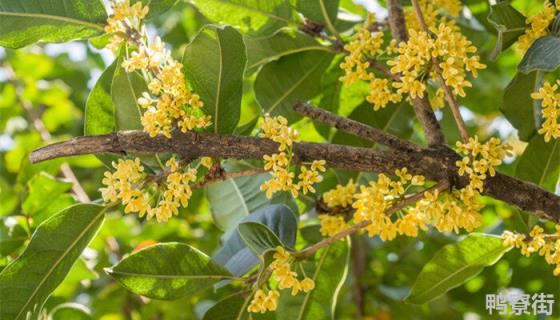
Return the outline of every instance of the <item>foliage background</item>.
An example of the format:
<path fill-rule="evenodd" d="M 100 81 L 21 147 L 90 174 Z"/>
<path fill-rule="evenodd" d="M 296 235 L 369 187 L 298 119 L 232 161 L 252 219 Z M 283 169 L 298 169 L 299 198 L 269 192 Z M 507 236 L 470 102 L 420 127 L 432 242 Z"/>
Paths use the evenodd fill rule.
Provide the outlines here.
<path fill-rule="evenodd" d="M 55 141 L 82 135 L 84 108 L 89 93 L 102 71 L 112 62 L 112 54 L 106 50 L 98 50 L 84 40 L 65 44 L 41 44 L 17 51 L 0 49 L 0 65 L 10 66 L 23 90 L 19 96 L 4 67 L 0 69 L 0 215 L 0 269 L 20 253 L 34 228 L 54 213 L 76 201 L 70 194 L 71 184 L 58 178 L 61 162 L 68 162 L 89 195 L 96 199 L 105 167 L 93 156 L 83 156 L 47 162 L 32 166 L 27 159 L 28 152 L 46 143 L 32 125 L 32 118 L 40 117 Z M 340 293 L 336 311 L 336 319 L 352 319 L 356 313 L 355 289 L 362 288 L 366 315 L 373 319 L 449 318 L 478 317 L 487 318 L 484 296 L 504 290 L 521 290 L 528 293 L 545 292 L 560 296 L 560 281 L 552 276 L 552 266 L 546 265 L 539 256 L 523 257 L 515 250 L 510 251 L 496 264 L 440 298 L 423 306 L 408 305 L 401 302 L 423 266 L 443 245 L 456 241 L 458 237 L 430 231 L 418 238 L 399 237 L 392 242 L 382 242 L 377 238 L 355 237 L 349 273 Z M 105 274 L 103 268 L 112 266 L 124 256 L 141 247 L 156 242 L 184 242 L 210 254 L 217 250 L 222 232 L 213 222 L 211 206 L 204 192 L 224 193 L 223 186 L 215 186 L 213 190 L 197 190 L 188 209 L 164 224 L 149 222 L 116 211 L 109 214 L 100 231 L 61 285 L 56 290 L 46 303 L 48 311 L 64 303 L 77 303 L 90 310 L 92 319 L 201 319 L 205 311 L 218 300 L 232 292 L 228 287 L 173 301 L 150 300 L 131 294 Z M 519 57 L 512 49 L 503 53 L 495 63 L 487 61 L 496 39 L 495 29 L 483 18 L 489 14 L 486 1 L 469 0 L 465 2 L 476 15 L 463 25 L 463 30 L 479 49 L 483 62 L 490 66 L 473 82 L 475 89 L 468 90 L 467 108 L 463 109 L 470 131 L 484 138 L 494 135 L 513 141 L 519 155 L 527 144 L 518 140 L 516 131 L 500 112 L 505 88 L 516 73 Z M 188 3 L 179 2 L 173 9 L 151 21 L 150 32 L 159 34 L 172 46 L 175 56 L 181 58 L 185 46 L 209 20 Z M 499 235 L 505 229 L 525 232 L 534 221 L 514 208 L 492 199 L 485 199 L 484 225 L 477 231 Z M 371 107 L 363 102 L 367 88 L 356 85 L 351 87 L 341 86 L 339 114 L 364 120 L 363 112 L 372 112 Z M 302 134 L 302 140 L 324 142 L 326 137 L 332 141 L 364 146 L 365 142 L 340 133 L 325 134 L 326 128 L 305 119 L 294 125 Z M 402 136 L 412 135 L 413 141 L 422 142 L 415 124 L 407 121 L 412 115 L 406 110 L 390 110 L 386 116 L 395 120 L 391 127 Z M 250 123 L 261 112 L 251 89 L 255 78 L 250 78 L 245 84 L 240 126 Z M 451 144 L 460 139 L 448 109 L 439 114 L 443 129 Z M 538 11 L 543 2 L 529 0 L 513 2 L 520 11 L 530 13 Z M 520 157 L 513 157 L 499 171 L 520 176 L 527 175 L 518 168 Z M 338 181 L 345 181 L 355 173 L 329 173 L 327 181 L 319 189 L 326 190 Z M 364 8 L 349 1 L 341 1 L 343 7 L 353 13 L 364 16 Z M 299 206 L 302 213 L 310 209 L 309 203 L 301 202 Z M 33 108 L 25 111 L 21 99 L 30 102 Z M 560 304 L 557 299 L 555 314 L 560 315 Z M 329 68 L 336 74 L 337 66 Z"/>

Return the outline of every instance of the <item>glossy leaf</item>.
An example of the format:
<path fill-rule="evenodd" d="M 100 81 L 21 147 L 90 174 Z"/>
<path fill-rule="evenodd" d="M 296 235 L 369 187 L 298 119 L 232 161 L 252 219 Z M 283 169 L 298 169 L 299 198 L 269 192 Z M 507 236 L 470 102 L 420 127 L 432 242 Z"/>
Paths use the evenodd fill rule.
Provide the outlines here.
<path fill-rule="evenodd" d="M 149 12 L 147 18 L 150 19 L 154 18 L 164 13 L 173 7 L 179 0 L 142 0 L 143 5 L 149 7 Z M 136 1 L 133 2 L 137 2 L 137 0 Z"/>
<path fill-rule="evenodd" d="M 503 1 L 491 6 L 490 13 L 487 20 L 495 27 L 498 33 L 498 37 L 494 49 L 491 54 L 491 58 L 494 59 L 502 52 L 516 42 L 519 37 L 525 33 L 526 25 L 526 17 L 512 6 L 508 1 Z"/>
<path fill-rule="evenodd" d="M 278 246 L 284 246 L 280 240 L 269 228 L 264 225 L 260 223 L 254 222 L 243 222 L 238 225 L 238 233 L 241 238 L 247 247 L 257 256 L 262 256 L 266 251 L 272 250 Z"/>
<path fill-rule="evenodd" d="M 204 15 L 213 22 L 218 23 L 223 23 L 239 27 L 244 32 L 264 34 L 265 33 L 271 33 L 280 28 L 293 23 L 293 14 L 289 1 L 281 0 L 269 0 L 265 1 L 257 0 L 190 0 L 200 11 Z"/>
<path fill-rule="evenodd" d="M 219 301 L 208 310 L 204 315 L 203 320 L 276 320 L 275 312 L 267 312 L 263 314 L 257 313 L 247 313 L 246 307 L 248 302 L 247 299 L 251 299 L 251 297 L 244 298 L 242 294 L 238 293 L 227 297 Z"/>
<path fill-rule="evenodd" d="M 335 27 L 337 21 L 337 17 L 339 5 L 339 0 L 297 0 L 297 10 L 303 14 L 304 16 L 312 21 L 325 26 L 328 31 L 334 34 L 338 34 Z"/>
<path fill-rule="evenodd" d="M 272 61 L 277 60 L 285 56 L 301 52 L 312 51 L 316 50 L 330 52 L 329 48 L 319 43 L 311 37 L 301 32 L 291 32 L 287 30 L 281 30 L 276 33 L 267 37 L 243 37 L 247 48 L 248 63 L 247 70 L 252 71 L 265 64 Z"/>
<path fill-rule="evenodd" d="M 96 36 L 104 32 L 104 25 L 107 19 L 107 14 L 101 0 L 50 0 L 48 4 L 40 0 L 0 0 L 0 46 L 16 49 L 41 41 L 48 42 L 64 42 L 76 39 L 84 39 Z"/>
<path fill-rule="evenodd" d="M 74 263 L 96 233 L 102 223 L 104 215 L 104 207 L 90 204 L 79 204 L 66 209 L 47 220 L 37 228 L 24 252 L 4 269 L 0 273 L 0 319 L 26 319 L 28 313 L 37 313 L 48 296 L 62 281 Z"/>
<path fill-rule="evenodd" d="M 263 111 L 273 116 L 280 115 L 286 117 L 288 121 L 293 122 L 302 117 L 293 110 L 293 105 L 299 101 L 305 101 L 313 98 L 319 92 L 321 76 L 329 65 L 333 57 L 332 54 L 325 52 L 305 52 L 286 56 L 278 60 L 265 65 L 259 73 L 255 82 L 255 92 L 256 98 Z"/>
<path fill-rule="evenodd" d="M 536 134 L 530 141 L 522 156 L 521 156 L 517 165 L 515 176 L 521 179 L 532 182 L 545 189 L 551 192 L 557 191 L 557 186 L 560 176 L 560 139 L 553 139 L 547 143 L 540 134 Z"/>
<path fill-rule="evenodd" d="M 195 92 L 200 95 L 205 113 L 212 116 L 212 125 L 210 130 L 216 133 L 232 133 L 239 121 L 243 86 L 243 76 L 247 60 L 245 46 L 241 34 L 233 28 L 228 26 L 221 27 L 213 26 L 206 26 L 186 48 L 183 60 L 184 67 Z"/>
<path fill-rule="evenodd" d="M 170 300 L 190 295 L 210 287 L 220 280 L 229 279 L 233 277 L 229 272 L 205 254 L 198 250 L 185 244 L 177 243 L 161 243 L 143 249 L 128 256 L 111 268 L 105 269 L 107 273 L 118 281 L 126 288 L 134 293 L 155 299 Z"/>
<path fill-rule="evenodd" d="M 115 106 L 111 94 L 111 89 L 114 75 L 118 65 L 118 60 L 115 60 L 102 74 L 94 86 L 89 95 L 86 104 L 84 126 L 84 135 L 97 135 L 110 133 L 116 131 L 115 114 Z"/>
<path fill-rule="evenodd" d="M 517 129 L 520 139 L 527 141 L 535 134 L 537 126 L 537 107 L 538 101 L 531 98 L 531 93 L 537 91 L 542 80 L 542 73 L 538 72 L 532 72 L 528 74 L 518 73 L 508 85 L 505 89 L 503 97 L 503 101 L 500 109 L 508 121 Z"/>
<path fill-rule="evenodd" d="M 348 270 L 348 264 L 350 253 L 349 238 L 338 241 L 331 245 L 317 252 L 312 262 L 305 264 L 305 273 L 315 281 L 316 288 L 307 293 L 300 292 L 297 296 L 292 296 L 288 290 L 282 291 L 278 306 L 277 314 L 287 319 L 301 320 L 306 319 L 334 319 L 334 310 L 336 306 L 340 289 L 345 281 Z"/>
<path fill-rule="evenodd" d="M 461 285 L 481 272 L 484 267 L 490 266 L 497 262 L 510 248 L 505 246 L 501 237 L 474 233 L 466 237 L 464 240 L 444 246 L 423 268 L 412 287 L 411 292 L 405 300 L 406 303 L 421 304 L 426 303 L 444 294 L 448 291 L 456 287 Z"/>
<path fill-rule="evenodd" d="M 560 38 L 553 36 L 545 36 L 535 40 L 529 49 L 528 49 L 518 67 L 520 71 L 526 74 L 535 71 L 555 71 L 560 64 Z"/>
<path fill-rule="evenodd" d="M 293 247 L 296 239 L 297 221 L 295 215 L 289 208 L 284 205 L 271 205 L 253 213 L 241 221 L 242 223 L 253 222 L 259 223 L 268 227 L 285 246 L 289 247 Z M 250 250 L 240 236 L 238 232 L 234 232 L 225 239 L 223 246 L 214 254 L 214 259 L 227 268 L 235 275 L 243 275 L 253 267 L 259 263 L 259 259 Z"/>
<path fill-rule="evenodd" d="M 116 109 L 115 114 L 116 128 L 119 130 L 142 130 L 141 117 L 143 113 L 137 101 L 147 89 L 144 79 L 137 72 L 129 73 L 124 70 L 121 66 L 125 58 L 125 54 L 121 54 L 116 62 L 117 66 L 115 70 L 111 87 L 111 97 Z"/>

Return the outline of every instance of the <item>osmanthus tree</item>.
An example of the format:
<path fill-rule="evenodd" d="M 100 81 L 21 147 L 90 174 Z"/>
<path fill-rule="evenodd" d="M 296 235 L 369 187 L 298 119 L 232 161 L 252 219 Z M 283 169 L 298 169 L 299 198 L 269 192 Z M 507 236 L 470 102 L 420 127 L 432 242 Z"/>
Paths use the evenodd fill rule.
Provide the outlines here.
<path fill-rule="evenodd" d="M 560 62 L 560 4 L 549 1 L 500 1 L 492 5 L 482 0 L 386 0 L 387 19 L 346 0 L 193 0 L 188 3 L 171 0 L 114 0 L 107 8 L 101 0 L 51 1 L 0 0 L 0 45 L 7 48 L 2 63 L 0 125 L 10 143 L 2 152 L 0 251 L 0 319 L 54 318 L 145 319 L 312 319 L 450 317 L 473 311 L 486 317 L 484 296 L 508 288 L 559 294 L 560 265 L 560 198 L 557 194 L 560 166 L 560 99 L 556 70 Z M 73 62 L 63 56 L 49 57 L 40 52 L 45 45 L 76 40 L 88 41 L 86 64 Z M 90 89 L 86 86 L 91 70 L 103 65 L 94 48 L 109 48 L 115 58 Z M 504 256 L 513 247 L 521 249 Z"/>

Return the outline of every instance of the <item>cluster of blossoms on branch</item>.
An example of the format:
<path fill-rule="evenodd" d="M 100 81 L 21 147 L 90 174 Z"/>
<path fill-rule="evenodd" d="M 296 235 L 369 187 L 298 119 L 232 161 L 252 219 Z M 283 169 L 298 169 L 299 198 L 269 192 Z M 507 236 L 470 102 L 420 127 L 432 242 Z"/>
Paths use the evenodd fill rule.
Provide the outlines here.
<path fill-rule="evenodd" d="M 538 132 L 540 134 L 544 134 L 544 139 L 547 143 L 551 138 L 560 139 L 560 124 L 559 120 L 560 116 L 560 93 L 557 91 L 560 84 L 560 80 L 558 80 L 553 84 L 545 81 L 543 85 L 538 92 L 532 93 L 531 97 L 537 100 L 541 100 L 541 105 L 542 107 L 541 112 L 544 120 Z"/>
<path fill-rule="evenodd" d="M 441 19 L 438 24 L 437 18 L 440 8 L 455 16 L 459 14 L 461 7 L 460 1 L 438 1 L 438 3 L 429 3 L 424 1 L 420 3 L 424 10 L 426 24 L 432 34 L 422 31 L 412 9 L 406 10 L 407 22 L 409 26 L 410 39 L 397 45 L 394 39 L 383 50 L 383 32 L 376 30 L 371 30 L 375 20 L 374 16 L 370 15 L 364 25 L 357 28 L 355 37 L 345 48 L 348 54 L 340 65 L 346 74 L 340 79 L 349 85 L 359 80 L 369 81 L 370 93 L 366 100 L 373 104 L 374 110 L 386 107 L 390 102 L 395 103 L 400 102 L 406 93 L 410 98 L 423 97 L 428 89 L 429 79 L 434 80 L 438 78 L 432 67 L 433 59 L 439 59 L 445 84 L 453 89 L 453 93 L 465 97 L 464 88 L 473 86 L 467 79 L 467 70 L 476 78 L 477 70 L 487 68 L 484 64 L 480 63 L 480 57 L 475 54 L 477 50 L 467 38 L 461 34 L 460 29 L 453 20 Z M 385 55 L 397 54 L 386 62 L 391 66 L 390 72 L 395 75 L 399 75 L 397 79 L 378 79 L 369 68 L 372 61 Z M 444 92 L 442 88 L 438 88 L 433 98 L 433 108 L 443 108 L 444 104 L 443 100 Z"/>
<path fill-rule="evenodd" d="M 210 117 L 204 114 L 201 108 L 203 104 L 198 95 L 193 93 L 187 88 L 183 71 L 183 65 L 174 59 L 159 37 L 150 45 L 143 21 L 148 13 L 148 7 L 142 7 L 139 1 L 131 7 L 129 0 L 113 2 L 114 12 L 112 17 L 108 19 L 107 32 L 113 34 L 113 40 L 108 46 L 115 51 L 121 49 L 125 43 L 124 49 L 127 59 L 123 61 L 121 66 L 129 73 L 139 71 L 147 81 L 149 91 L 143 93 L 142 97 L 138 99 L 138 104 L 146 109 L 141 119 L 144 130 L 153 137 L 161 133 L 170 139 L 172 130 L 177 127 L 184 132 L 199 128 L 206 128 L 211 124 Z"/>
<path fill-rule="evenodd" d="M 190 183 L 194 182 L 197 178 L 197 170 L 192 168 L 182 168 L 178 162 L 173 158 L 169 159 L 166 163 L 167 170 L 162 173 L 160 177 L 165 177 L 164 181 L 149 180 L 141 163 L 137 157 L 135 160 L 119 160 L 113 163 L 114 172 L 105 172 L 105 177 L 102 182 L 107 187 L 99 189 L 106 204 L 120 202 L 126 207 L 124 209 L 125 213 L 136 212 L 141 217 L 146 216 L 149 221 L 155 216 L 158 222 L 167 221 L 171 216 L 179 214 L 179 207 L 188 207 L 188 202 L 192 194 Z M 157 200 L 151 198 L 149 191 L 153 191 L 153 195 L 159 195 Z M 155 202 L 155 206 L 150 205 Z"/>
<path fill-rule="evenodd" d="M 516 45 L 517 50 L 522 54 L 524 54 L 532 44 L 536 40 L 541 37 L 550 34 L 550 30 L 549 27 L 557 15 L 557 11 L 560 11 L 560 1 L 556 0 L 554 5 L 548 1 L 544 1 L 544 6 L 542 11 L 535 15 L 527 18 L 526 21 L 527 26 L 524 34 L 518 38 Z"/>
<path fill-rule="evenodd" d="M 553 234 L 545 234 L 543 228 L 539 226 L 534 226 L 529 235 L 529 237 L 523 234 L 514 233 L 506 230 L 502 235 L 505 245 L 512 246 L 520 249 L 521 253 L 526 256 L 529 256 L 533 253 L 538 252 L 539 255 L 544 257 L 546 262 L 555 266 L 553 273 L 556 276 L 560 276 L 560 225 L 556 225 L 556 232 Z"/>
<path fill-rule="evenodd" d="M 314 193 L 315 189 L 313 185 L 322 181 L 322 177 L 319 172 L 324 172 L 326 162 L 322 160 L 313 161 L 309 167 L 301 165 L 298 177 L 299 181 L 295 181 L 295 174 L 290 168 L 292 164 L 293 153 L 292 148 L 294 142 L 299 142 L 300 138 L 299 133 L 295 129 L 288 127 L 288 122 L 286 118 L 279 116 L 273 118 L 266 115 L 263 122 L 260 127 L 262 131 L 260 136 L 271 140 L 279 144 L 278 153 L 263 156 L 265 162 L 264 169 L 271 172 L 273 178 L 261 185 L 261 190 L 266 192 L 267 197 L 271 198 L 274 193 L 281 191 L 288 191 L 296 198 L 301 190 L 305 195 L 309 192 Z"/>
<path fill-rule="evenodd" d="M 302 291 L 306 293 L 309 292 L 315 288 L 315 283 L 312 279 L 305 276 L 301 281 L 297 279 L 298 275 L 297 272 L 292 271 L 291 266 L 292 256 L 282 247 L 278 245 L 273 256 L 274 260 L 269 267 L 272 271 L 272 275 L 277 284 L 277 288 L 281 290 L 286 289 L 291 289 L 291 295 L 294 296 L 298 294 L 298 292 Z M 263 313 L 276 310 L 279 294 L 278 290 L 270 290 L 266 292 L 262 289 L 258 289 L 255 293 L 251 302 L 248 307 L 248 311 L 254 313 Z"/>

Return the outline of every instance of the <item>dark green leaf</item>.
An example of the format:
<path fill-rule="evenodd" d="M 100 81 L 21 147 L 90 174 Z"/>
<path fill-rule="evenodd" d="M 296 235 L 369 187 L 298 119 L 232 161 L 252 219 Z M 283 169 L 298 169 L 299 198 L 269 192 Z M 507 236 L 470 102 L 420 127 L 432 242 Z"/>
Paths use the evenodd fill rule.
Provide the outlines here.
<path fill-rule="evenodd" d="M 309 36 L 300 32 L 282 30 L 268 37 L 243 37 L 247 48 L 248 61 L 247 68 L 248 71 L 254 71 L 259 67 L 271 61 L 276 60 L 285 56 L 301 52 L 317 50 L 330 52 L 329 48 L 320 44 L 316 40 Z"/>
<path fill-rule="evenodd" d="M 17 49 L 39 41 L 52 42 L 64 42 L 76 39 L 83 39 L 96 36 L 104 32 L 104 25 L 107 19 L 107 15 L 103 3 L 99 0 L 77 0 L 73 1 L 61 0 L 50 0 L 47 6 L 42 0 L 0 0 L 0 46 Z"/>
<path fill-rule="evenodd" d="M 444 246 L 424 267 L 418 276 L 405 302 L 416 304 L 424 304 L 442 295 L 448 291 L 464 283 L 478 274 L 482 271 L 484 267 L 490 266 L 497 262 L 510 248 L 505 246 L 501 237 L 481 234 L 471 234 L 463 240 Z"/>
<path fill-rule="evenodd" d="M 253 313 L 248 313 L 246 309 L 249 302 L 251 302 L 246 300 L 253 298 L 252 297 L 244 298 L 242 293 L 236 293 L 219 301 L 204 314 L 203 320 L 275 320 L 276 318 L 274 312 L 268 312 L 263 314 Z"/>
<path fill-rule="evenodd" d="M 269 228 L 264 225 L 260 223 L 254 222 L 243 222 L 238 225 L 238 233 L 241 238 L 247 247 L 257 256 L 262 256 L 266 252 L 270 250 L 274 250 L 277 246 L 284 246 L 280 240 Z"/>
<path fill-rule="evenodd" d="M 102 74 L 93 88 L 90 93 L 86 103 L 84 126 L 84 135 L 97 135 L 110 133 L 116 131 L 115 112 L 115 107 L 111 95 L 111 90 L 114 74 L 117 68 L 118 60 L 115 60 Z"/>
<path fill-rule="evenodd" d="M 337 21 L 337 17 L 339 5 L 339 0 L 298 0 L 297 5 L 297 10 L 303 14 L 307 18 L 314 22 L 318 23 L 326 27 L 326 30 L 333 34 L 337 34 L 335 27 Z"/>
<path fill-rule="evenodd" d="M 142 0 L 143 6 L 148 5 L 149 9 L 149 12 L 147 18 L 150 19 L 154 18 L 164 13 L 176 4 L 179 0 Z M 137 0 L 136 1 L 133 2 L 137 2 Z"/>
<path fill-rule="evenodd" d="M 53 290 L 59 285 L 99 228 L 103 220 L 105 210 L 102 206 L 87 204 L 79 204 L 66 209 L 47 220 L 37 228 L 29 244 L 21 255 L 4 269 L 0 274 L 0 319 L 26 319 L 27 313 L 36 313 Z"/>
<path fill-rule="evenodd" d="M 535 40 L 529 49 L 528 49 L 519 65 L 518 70 L 526 74 L 535 71 L 553 71 L 557 69 L 558 65 L 560 65 L 560 38 L 553 36 L 545 36 Z"/>
<path fill-rule="evenodd" d="M 536 113 L 538 101 L 531 98 L 531 94 L 537 90 L 542 80 L 542 73 L 538 72 L 532 72 L 528 74 L 518 73 L 508 85 L 504 91 L 503 101 L 500 109 L 508 121 L 517 129 L 520 139 L 527 141 L 535 134 L 537 125 L 537 117 Z"/>
<path fill-rule="evenodd" d="M 147 91 L 146 84 L 142 76 L 140 76 L 137 72 L 129 73 L 124 70 L 121 66 L 125 58 L 125 54 L 121 54 L 117 60 L 117 66 L 113 78 L 111 88 L 111 95 L 115 108 L 116 128 L 119 130 L 142 130 L 143 127 L 141 123 L 142 111 L 137 101 L 141 96 L 143 92 Z"/>
<path fill-rule="evenodd" d="M 265 65 L 259 73 L 255 82 L 255 92 L 256 98 L 263 111 L 273 116 L 277 115 L 281 115 L 287 118 L 290 123 L 302 117 L 293 110 L 293 105 L 298 101 L 306 101 L 313 98 L 319 92 L 321 76 L 328 66 L 333 57 L 331 53 L 316 51 L 288 55 L 278 60 Z"/>
<path fill-rule="evenodd" d="M 521 156 L 517 165 L 515 176 L 521 179 L 532 182 L 545 189 L 551 192 L 555 192 L 557 188 L 557 183 L 560 176 L 560 139 L 553 139 L 547 143 L 544 139 L 542 135 L 536 133 L 530 141 L 522 156 Z"/>
<path fill-rule="evenodd" d="M 24 242 L 28 239 L 28 235 L 25 229 L 18 223 L 7 225 L 5 220 L 0 220 L 0 256 L 5 256 L 10 254 L 22 246 Z"/>
<path fill-rule="evenodd" d="M 212 116 L 212 127 L 209 129 L 216 133 L 232 133 L 239 121 L 243 84 L 243 76 L 247 60 L 245 46 L 241 34 L 233 28 L 228 26 L 221 27 L 213 26 L 206 26 L 186 48 L 183 60 L 184 67 L 195 92 L 200 95 L 201 99 L 204 103 L 204 109 L 205 113 Z"/>
<path fill-rule="evenodd" d="M 265 1 L 255 0 L 190 0 L 200 11 L 204 15 L 213 22 L 218 23 L 223 23 L 240 27 L 243 32 L 256 33 L 262 34 L 265 33 L 271 33 L 289 24 L 293 24 L 293 14 L 289 1 L 281 0 L 269 0 Z"/>
<path fill-rule="evenodd" d="M 495 59 L 500 53 L 511 46 L 519 37 L 525 33 L 526 25 L 525 21 L 526 17 L 510 5 L 509 1 L 503 1 L 491 6 L 490 13 L 487 20 L 495 27 L 498 32 L 498 36 L 495 47 L 491 55 L 491 59 Z"/>
<path fill-rule="evenodd" d="M 229 279 L 233 277 L 229 272 L 206 255 L 198 250 L 185 244 L 177 243 L 161 243 L 143 249 L 130 255 L 111 268 L 105 271 L 117 280 L 126 288 L 134 293 L 155 299 L 171 300 L 190 295 L 199 291 L 210 287 L 220 280 Z"/>

